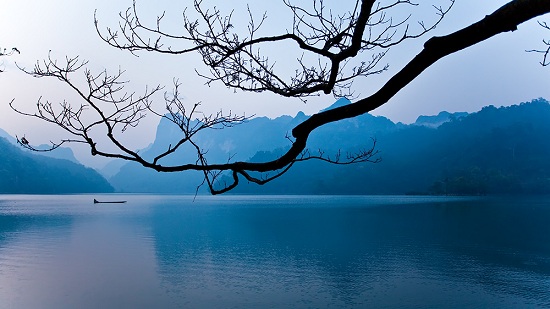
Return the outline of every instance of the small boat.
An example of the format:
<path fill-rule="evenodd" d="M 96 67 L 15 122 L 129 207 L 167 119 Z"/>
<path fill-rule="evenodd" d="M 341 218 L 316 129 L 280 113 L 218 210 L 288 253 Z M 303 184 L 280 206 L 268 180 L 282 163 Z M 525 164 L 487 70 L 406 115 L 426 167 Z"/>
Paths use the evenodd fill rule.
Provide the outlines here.
<path fill-rule="evenodd" d="M 103 203 L 125 203 L 128 201 L 99 201 L 95 199 L 93 200 L 94 204 Z"/>

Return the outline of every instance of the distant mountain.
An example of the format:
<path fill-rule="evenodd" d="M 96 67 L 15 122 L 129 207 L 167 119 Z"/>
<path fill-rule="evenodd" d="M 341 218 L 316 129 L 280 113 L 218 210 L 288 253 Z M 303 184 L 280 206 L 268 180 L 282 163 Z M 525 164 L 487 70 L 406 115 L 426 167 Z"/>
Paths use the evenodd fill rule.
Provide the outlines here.
<path fill-rule="evenodd" d="M 454 120 L 459 119 L 468 115 L 468 112 L 460 112 L 450 113 L 445 111 L 441 111 L 438 115 L 432 116 L 426 116 L 422 115 L 418 117 L 414 124 L 416 125 L 420 125 L 429 127 L 436 128 L 445 123 Z"/>
<path fill-rule="evenodd" d="M 5 139 L 14 145 L 16 145 L 16 139 L 7 133 L 7 132 L 0 128 L 0 138 L 4 138 Z"/>
<path fill-rule="evenodd" d="M 260 150 L 270 151 L 275 148 L 290 146 L 290 142 L 284 137 L 295 125 L 308 118 L 304 113 L 298 113 L 296 117 L 284 116 L 273 119 L 265 117 L 253 118 L 244 124 L 220 130 L 216 129 L 201 132 L 195 137 L 195 141 L 205 149 L 208 149 L 207 158 L 209 162 L 225 163 L 231 158 L 235 160 L 247 160 Z M 128 162 L 120 168 L 119 172 L 108 179 L 118 192 L 171 193 L 195 193 L 196 188 L 203 180 L 202 174 L 198 172 L 172 173 L 159 173 L 155 171 L 146 169 L 136 163 Z M 173 144 L 181 137 L 181 131 L 169 120 L 162 118 L 157 128 L 156 138 L 152 145 L 142 152 L 144 157 L 149 158 L 165 150 L 168 145 Z M 184 162 L 194 162 L 196 158 L 194 151 L 188 147 L 184 147 L 170 157 L 164 158 L 160 162 L 166 164 L 176 164 Z"/>
<path fill-rule="evenodd" d="M 331 105 L 328 107 L 320 111 L 320 112 L 324 112 L 325 111 L 330 110 L 347 105 L 351 103 L 352 102 L 348 99 L 343 97 L 344 98 L 340 98 Z"/>
<path fill-rule="evenodd" d="M 59 147 L 51 151 L 39 152 L 35 152 L 35 154 L 51 158 L 67 160 L 75 163 L 80 164 L 80 163 L 76 158 L 71 148 L 65 147 Z M 52 146 L 44 144 L 43 144 L 36 147 L 38 149 L 48 149 Z"/>
<path fill-rule="evenodd" d="M 80 164 L 80 163 L 75 157 L 73 152 L 71 148 L 65 147 L 59 147 L 54 150 L 45 152 L 33 152 L 34 154 L 59 159 L 63 159 L 71 161 Z M 4 130 L 0 128 L 0 138 L 4 138 L 13 145 L 18 146 L 16 139 Z M 43 144 L 36 147 L 36 149 L 48 149 L 52 146 Z M 20 149 L 27 152 L 27 149 Z"/>
<path fill-rule="evenodd" d="M 104 167 L 97 171 L 101 174 L 101 175 L 107 179 L 109 179 L 118 173 L 119 173 L 121 168 L 128 163 L 127 161 L 120 159 L 116 159 L 107 163 Z"/>
<path fill-rule="evenodd" d="M 284 176 L 263 186 L 248 184 L 244 180 L 232 193 L 253 194 L 550 194 L 550 142 L 546 139 L 550 134 L 550 104 L 544 98 L 509 107 L 497 108 L 489 106 L 476 113 L 453 113 L 443 112 L 435 116 L 422 116 L 412 125 L 396 124 L 384 117 L 367 114 L 326 125 L 313 132 L 308 141 L 308 148 L 314 152 L 321 150 L 332 156 L 340 151 L 343 155 L 364 148 L 369 148 L 376 140 L 376 149 L 380 151 L 381 162 L 376 164 L 368 163 L 345 166 L 337 166 L 318 161 L 310 161 L 297 164 Z M 272 159 L 283 153 L 290 145 L 285 135 L 309 116 L 299 112 L 295 117 L 283 116 L 273 119 L 263 117 L 252 119 L 246 123 L 232 128 L 203 132 L 196 137 L 196 142 L 208 151 L 208 162 L 225 163 L 228 159 L 258 162 Z M 158 173 L 132 163 L 126 163 L 110 180 L 117 191 L 128 192 L 172 193 L 193 193 L 202 181 L 202 173 Z M 150 157 L 178 139 L 181 132 L 164 118 L 158 125 L 155 142 L 143 154 Z M 163 159 L 165 164 L 174 164 L 194 161 L 194 153 L 188 149 L 181 149 L 174 158 Z M 328 109 L 342 106 L 350 102 L 345 99 L 340 99 Z"/>
<path fill-rule="evenodd" d="M 461 117 L 454 117 L 437 127 L 413 125 L 392 127 L 389 122 L 385 128 L 372 129 L 375 125 L 365 125 L 367 121 L 376 120 L 366 115 L 334 124 L 323 132 L 318 132 L 317 140 L 309 146 L 313 149 L 321 144 L 328 154 L 335 147 L 340 147 L 342 151 L 350 150 L 352 145 L 360 145 L 359 136 L 376 138 L 382 161 L 376 164 L 367 163 L 347 166 L 337 166 L 317 161 L 311 161 L 296 165 L 285 175 L 261 187 L 244 182 L 232 192 L 251 194 L 450 194 L 455 195 L 488 194 L 550 194 L 550 188 L 550 123 L 550 104 L 544 98 L 508 107 L 497 108 L 489 106 L 476 113 Z M 253 159 L 275 157 L 281 150 L 259 153 Z"/>
<path fill-rule="evenodd" d="M 19 149 L 4 138 L 0 138 L 0 193 L 48 194 L 81 193 L 104 192 L 113 192 L 113 189 L 107 181 L 94 170 L 68 160 L 50 158 Z"/>

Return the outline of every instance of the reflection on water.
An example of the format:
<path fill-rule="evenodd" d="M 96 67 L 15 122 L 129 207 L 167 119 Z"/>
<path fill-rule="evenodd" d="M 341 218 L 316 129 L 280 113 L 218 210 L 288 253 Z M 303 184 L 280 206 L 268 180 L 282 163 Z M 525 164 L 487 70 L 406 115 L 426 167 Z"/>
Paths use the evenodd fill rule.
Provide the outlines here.
<path fill-rule="evenodd" d="M 507 308 L 550 307 L 550 199 L 538 198 L 508 199 L 481 199 L 426 197 L 200 197 L 194 202 L 191 196 L 124 196 L 128 203 L 121 205 L 92 205 L 92 196 L 0 196 L 0 308 L 114 308 L 188 307 L 231 308 L 354 308 L 489 307 Z"/>

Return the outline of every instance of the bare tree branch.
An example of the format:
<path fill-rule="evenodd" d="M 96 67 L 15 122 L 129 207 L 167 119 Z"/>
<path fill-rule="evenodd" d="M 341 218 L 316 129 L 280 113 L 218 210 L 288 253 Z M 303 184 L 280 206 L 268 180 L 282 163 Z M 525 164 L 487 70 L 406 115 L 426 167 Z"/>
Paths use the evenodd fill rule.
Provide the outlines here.
<path fill-rule="evenodd" d="M 543 66 L 547 66 L 550 65 L 550 41 L 545 39 L 541 42 L 547 47 L 545 49 L 533 50 L 527 50 L 527 52 L 534 52 L 543 54 L 543 58 L 541 62 L 539 63 Z M 539 25 L 545 29 L 550 31 L 550 25 L 549 25 L 545 22 L 540 22 L 539 20 Z"/>
<path fill-rule="evenodd" d="M 0 48 L 0 56 L 10 56 L 14 54 L 15 53 L 20 54 L 20 51 L 15 47 L 14 47 L 9 50 L 8 51 L 5 47 L 3 50 Z"/>
<path fill-rule="evenodd" d="M 20 51 L 15 47 L 14 47 L 9 50 L 5 49 L 7 48 L 1 49 L 0 47 L 0 57 L 5 56 L 10 56 L 14 54 L 15 53 L 20 54 Z M 0 73 L 4 72 L 4 70 L 0 68 Z M 0 64 L 1 65 L 3 66 L 3 60 Z"/>
<path fill-rule="evenodd" d="M 245 122 L 249 117 L 220 112 L 213 115 L 205 115 L 198 110 L 200 102 L 186 108 L 179 96 L 179 82 L 174 80 L 174 92 L 164 96 L 166 112 L 161 113 L 154 110 L 151 103 L 152 97 L 161 90 L 160 86 L 148 89 L 141 95 L 123 92 L 126 81 L 122 80 L 122 70 L 112 76 L 105 71 L 95 75 L 83 68 L 87 64 L 76 58 L 68 58 L 61 64 L 49 57 L 28 73 L 38 77 L 55 77 L 73 89 L 83 103 L 72 105 L 65 101 L 56 106 L 39 98 L 36 113 L 26 113 L 9 104 L 19 113 L 56 124 L 75 137 L 62 142 L 83 142 L 89 145 L 93 155 L 130 160 L 160 172 L 201 171 L 204 176 L 204 182 L 213 194 L 224 193 L 236 187 L 241 177 L 251 182 L 263 184 L 284 175 L 295 163 L 315 159 L 337 164 L 378 161 L 374 139 L 372 147 L 354 153 L 327 155 L 321 150 L 314 152 L 307 148 L 308 137 L 312 131 L 329 123 L 362 115 L 384 104 L 438 60 L 504 32 L 513 31 L 523 22 L 550 12 L 550 0 L 513 0 L 474 24 L 447 35 L 427 40 L 422 51 L 373 94 L 354 103 L 315 114 L 293 129 L 288 150 L 274 160 L 262 162 L 233 161 L 231 157 L 225 162 L 208 162 L 206 150 L 194 139 L 199 132 L 233 126 Z M 371 53 L 371 58 L 353 69 L 351 75 L 341 72 L 346 63 L 361 52 L 392 47 L 409 38 L 417 38 L 434 28 L 447 13 L 453 2 L 445 7 L 435 7 L 437 20 L 429 25 L 420 22 L 420 31 L 412 32 L 407 17 L 395 21 L 386 15 L 394 7 L 407 5 L 414 8 L 415 4 L 409 1 L 397 0 L 386 6 L 367 0 L 357 1 L 353 10 L 342 16 L 334 16 L 321 0 L 313 1 L 313 9 L 305 9 L 286 2 L 294 17 L 293 31 L 279 36 L 256 37 L 257 31 L 265 19 L 265 15 L 257 23 L 251 17 L 248 36 L 242 39 L 231 31 L 232 27 L 231 15 L 223 16 L 218 9 L 204 10 L 198 0 L 193 5 L 201 20 L 190 21 L 184 16 L 185 35 L 172 35 L 161 31 L 162 16 L 158 17 L 155 27 L 145 27 L 137 16 L 135 3 L 121 18 L 120 30 L 107 29 L 107 34 L 99 33 L 103 40 L 115 47 L 135 52 L 141 50 L 181 54 L 195 51 L 201 55 L 211 74 L 207 82 L 220 81 L 231 88 L 249 91 L 269 91 L 285 96 L 306 96 L 321 92 L 329 93 L 349 83 L 352 79 L 377 72 L 378 63 L 384 54 Z M 146 111 L 169 120 L 183 133 L 181 139 L 167 147 L 151 160 L 122 145 L 116 133 L 139 124 Z M 310 68 L 305 61 L 299 60 L 295 75 L 288 82 L 277 74 L 273 64 L 259 52 L 259 45 L 282 41 L 293 41 L 305 52 L 328 59 L 327 63 L 320 61 L 318 67 Z M 162 159 L 183 149 L 185 144 L 185 151 L 193 151 L 195 160 L 173 165 L 162 165 Z M 116 151 L 108 151 L 96 144 L 91 130 L 101 126 Z M 164 43 L 164 39 L 175 39 L 194 44 L 192 48 L 176 49 Z M 83 69 L 88 89 L 80 89 L 72 79 L 75 72 Z M 221 176 L 227 172 L 231 174 L 231 182 L 223 183 Z M 30 149 L 28 141 L 22 137 L 19 142 Z M 157 35 L 154 39 L 147 39 L 145 35 Z"/>
<path fill-rule="evenodd" d="M 193 8 L 200 18 L 191 21 L 184 12 L 183 26 L 184 34 L 174 34 L 163 31 L 161 24 L 165 14 L 158 16 L 154 27 L 145 26 L 138 17 L 136 2 L 125 12 L 120 14 L 121 21 L 117 30 L 108 28 L 104 31 L 99 30 L 97 16 L 95 20 L 97 31 L 101 38 L 111 46 L 134 53 L 140 50 L 172 54 L 183 54 L 193 52 L 198 52 L 209 69 L 207 73 L 198 73 L 208 84 L 220 82 L 228 87 L 245 91 L 260 92 L 268 91 L 286 97 L 306 97 L 321 92 L 338 96 L 350 94 L 351 81 L 356 78 L 382 73 L 389 67 L 381 62 L 388 49 L 408 39 L 417 38 L 434 29 L 449 11 L 455 0 L 444 0 L 448 4 L 444 7 L 433 6 L 436 19 L 427 25 L 420 20 L 416 28 L 409 24 L 409 17 L 397 21 L 388 16 L 394 8 L 406 5 L 413 7 L 417 5 L 408 0 L 397 0 L 387 5 L 382 5 L 373 0 L 357 0 L 354 9 L 342 15 L 334 15 L 326 8 L 323 0 L 314 0 L 310 10 L 294 5 L 289 1 L 283 1 L 292 13 L 294 21 L 291 32 L 275 36 L 257 36 L 267 17 L 265 13 L 256 21 L 249 8 L 248 34 L 243 37 L 234 32 L 232 14 L 225 16 L 216 8 L 204 10 L 201 0 L 195 0 Z M 297 68 L 294 74 L 285 79 L 278 69 L 275 61 L 261 51 L 261 46 L 272 44 L 279 44 L 285 41 L 293 42 L 308 56 L 296 58 Z M 347 65 L 350 59 L 365 51 L 372 52 L 371 56 L 358 64 Z M 168 44 L 175 42 L 188 47 L 178 48 Z"/>

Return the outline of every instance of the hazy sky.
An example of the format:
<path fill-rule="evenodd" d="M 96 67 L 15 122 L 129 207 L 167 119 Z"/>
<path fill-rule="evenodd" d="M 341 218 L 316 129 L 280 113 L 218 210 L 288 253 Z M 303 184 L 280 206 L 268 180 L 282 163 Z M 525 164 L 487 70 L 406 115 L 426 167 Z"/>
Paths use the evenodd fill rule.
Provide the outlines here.
<path fill-rule="evenodd" d="M 183 85 L 183 95 L 189 103 L 203 101 L 203 110 L 212 112 L 221 108 L 235 112 L 273 117 L 284 114 L 295 115 L 299 110 L 311 114 L 332 104 L 335 100 L 331 95 L 309 99 L 307 105 L 296 99 L 281 98 L 270 94 L 249 94 L 231 91 L 220 85 L 209 87 L 194 72 L 195 68 L 206 71 L 196 56 L 168 56 L 139 53 L 140 58 L 110 47 L 98 38 L 93 21 L 94 9 L 100 21 L 100 27 L 117 27 L 117 13 L 131 5 L 131 0 L 118 1 L 106 0 L 0 0 L 0 48 L 16 47 L 23 53 L 9 57 L 3 57 L 1 67 L 7 71 L 0 75 L 0 127 L 13 135 L 25 135 L 37 143 L 44 143 L 59 136 L 60 131 L 49 125 L 16 115 L 8 108 L 8 102 L 15 98 L 17 107 L 30 111 L 40 96 L 55 102 L 74 99 L 74 94 L 62 84 L 54 80 L 36 79 L 21 73 L 13 64 L 31 68 L 36 60 L 44 59 L 50 50 L 52 57 L 62 59 L 66 56 L 79 55 L 90 62 L 89 69 L 116 71 L 119 67 L 127 71 L 125 77 L 132 82 L 131 87 L 138 91 L 144 89 L 145 85 L 170 85 L 174 78 L 179 78 Z M 428 115 L 443 111 L 475 111 L 486 105 L 510 105 L 540 97 L 550 98 L 549 69 L 539 66 L 541 55 L 525 52 L 526 49 L 542 48 L 542 39 L 550 37 L 550 32 L 546 32 L 533 20 L 521 26 L 517 32 L 504 34 L 446 58 L 431 67 L 387 104 L 372 113 L 385 116 L 395 121 L 412 122 L 421 114 Z M 444 35 L 466 26 L 503 5 L 508 0 L 456 0 L 455 7 L 435 31 L 415 42 L 410 42 L 392 49 L 386 61 L 391 65 L 389 71 L 373 78 L 356 81 L 353 87 L 360 98 L 370 95 L 417 53 L 425 41 L 433 35 Z M 153 1 L 137 0 L 144 22 L 154 22 L 154 15 L 167 11 L 167 28 L 178 29 L 182 9 L 192 1 Z M 290 28 L 288 11 L 280 5 L 280 1 L 268 1 L 248 1 L 253 11 L 261 14 L 264 9 L 268 11 L 267 28 L 279 34 Z M 154 138 L 156 119 L 149 117 L 140 128 L 125 135 L 137 147 L 144 147 Z M 237 15 L 246 9 L 246 0 L 224 1 L 205 0 L 204 4 L 217 4 L 224 10 L 235 9 Z M 333 2 L 342 7 L 342 1 L 328 0 L 327 5 Z M 549 15 L 538 20 L 550 20 Z M 299 54 L 290 54 L 293 59 Z M 448 2 L 441 0 L 442 5 Z"/>

